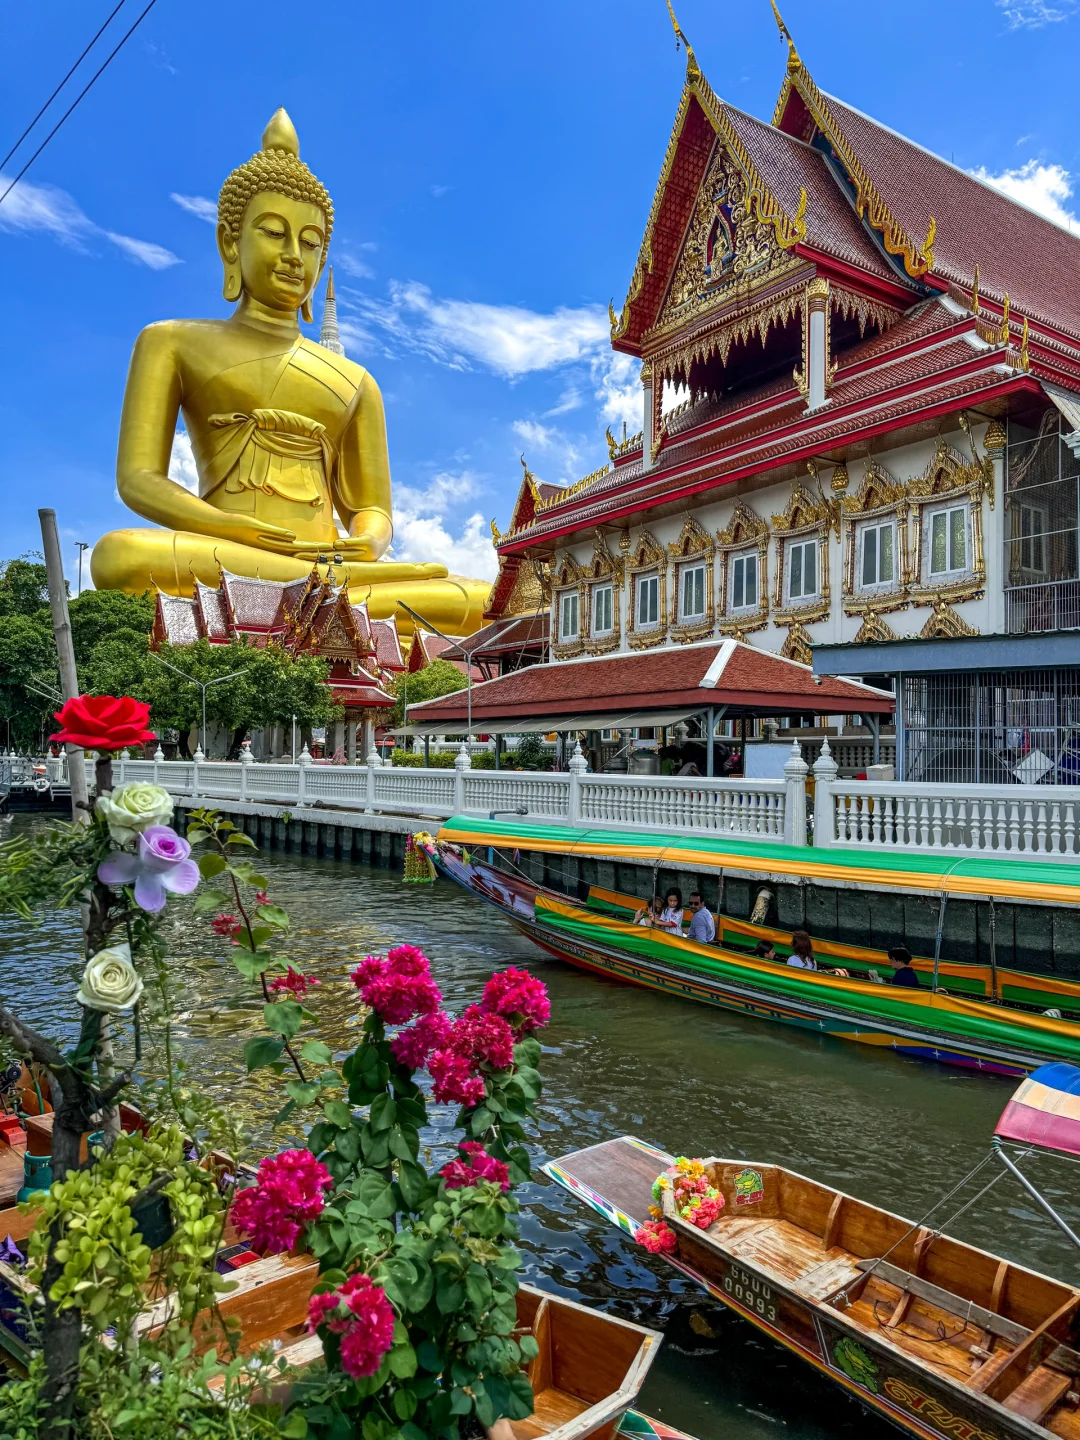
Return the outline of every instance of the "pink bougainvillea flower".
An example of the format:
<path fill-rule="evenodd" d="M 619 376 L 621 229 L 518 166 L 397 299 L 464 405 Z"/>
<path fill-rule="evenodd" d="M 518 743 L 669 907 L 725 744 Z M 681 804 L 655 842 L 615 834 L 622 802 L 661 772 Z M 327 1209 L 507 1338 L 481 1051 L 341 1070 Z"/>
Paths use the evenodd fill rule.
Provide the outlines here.
<path fill-rule="evenodd" d="M 465 1159 L 460 1156 L 449 1162 L 439 1172 L 448 1190 L 463 1188 L 487 1181 L 498 1184 L 505 1193 L 510 1185 L 508 1168 L 505 1163 L 488 1154 L 481 1143 L 474 1141 L 465 1141 L 458 1146 Z"/>
<path fill-rule="evenodd" d="M 258 905 L 265 905 L 269 903 L 267 891 L 263 890 L 257 890 L 255 898 Z"/>
<path fill-rule="evenodd" d="M 307 993 L 308 989 L 320 985 L 319 979 L 315 975 L 306 976 L 296 971 L 290 964 L 285 975 L 276 977 L 268 982 L 268 989 L 271 993 L 278 994 L 289 993 L 299 1000 Z"/>
<path fill-rule="evenodd" d="M 420 1015 L 409 1027 L 398 1032 L 390 1042 L 390 1049 L 396 1061 L 410 1070 L 422 1069 L 433 1050 L 443 1048 L 448 1043 L 452 1028 L 451 1018 L 443 1011 L 439 1010 L 431 1014 Z"/>
<path fill-rule="evenodd" d="M 445 1048 L 433 1052 L 428 1058 L 427 1067 L 433 1082 L 433 1096 L 438 1103 L 454 1103 L 467 1106 L 479 1105 L 484 1100 L 486 1092 L 485 1085 L 482 1077 L 472 1074 L 468 1059 L 452 1049 Z"/>
<path fill-rule="evenodd" d="M 500 1016 L 485 1012 L 477 1005 L 473 1005 L 455 1022 L 449 1040 L 449 1048 L 466 1059 L 474 1070 L 479 1064 L 486 1064 L 497 1070 L 508 1069 L 513 1063 L 514 1034 L 508 1023 Z"/>
<path fill-rule="evenodd" d="M 212 929 L 216 935 L 232 937 L 238 934 L 243 927 L 243 923 L 237 916 L 224 912 L 219 912 L 210 922 Z"/>
<path fill-rule="evenodd" d="M 324 1191 L 334 1184 L 329 1170 L 307 1150 L 287 1150 L 278 1155 L 264 1158 L 259 1167 L 256 1184 L 237 1193 L 229 1215 L 236 1229 L 252 1238 L 255 1248 L 267 1255 L 292 1249 L 306 1224 L 320 1214 L 325 1204 Z"/>
<path fill-rule="evenodd" d="M 404 1024 L 418 1015 L 435 1013 L 441 1007 L 441 995 L 431 976 L 429 962 L 415 946 L 403 945 L 390 949 L 385 958 L 368 955 L 351 973 L 351 979 L 360 992 L 362 1001 L 374 1010 L 385 1023 Z"/>
<path fill-rule="evenodd" d="M 550 1002 L 546 987 L 541 981 L 527 972 L 511 967 L 503 971 L 493 974 L 485 986 L 480 1009 L 503 1017 L 510 1024 L 518 1036 L 547 1025 L 550 1018 Z"/>
<path fill-rule="evenodd" d="M 98 865 L 98 879 L 105 885 L 119 885 L 134 884 L 135 901 L 141 909 L 153 913 L 164 909 L 167 892 L 185 895 L 191 893 L 199 883 L 200 873 L 196 862 L 190 859 L 190 845 L 168 826 L 154 825 L 138 834 L 136 853 L 115 852 Z"/>
<path fill-rule="evenodd" d="M 634 1239 L 652 1254 L 673 1253 L 677 1247 L 677 1237 L 665 1221 L 648 1221 L 635 1232 Z"/>
<path fill-rule="evenodd" d="M 340 1353 L 343 1370 L 354 1379 L 376 1374 L 393 1341 L 395 1314 L 385 1292 L 365 1274 L 353 1274 L 336 1290 L 315 1295 L 309 1299 L 307 1325 L 309 1333 L 314 1334 L 321 1325 L 341 1336 Z"/>

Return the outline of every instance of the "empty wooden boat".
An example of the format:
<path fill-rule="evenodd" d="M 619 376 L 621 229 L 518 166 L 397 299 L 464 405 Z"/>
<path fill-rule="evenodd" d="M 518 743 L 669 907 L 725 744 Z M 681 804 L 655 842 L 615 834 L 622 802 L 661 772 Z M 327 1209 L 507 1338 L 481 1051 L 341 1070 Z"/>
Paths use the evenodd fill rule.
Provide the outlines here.
<path fill-rule="evenodd" d="M 669 1190 L 664 1196 L 665 1221 L 675 1236 L 675 1250 L 664 1257 L 739 1314 L 911 1434 L 945 1440 L 1003 1440 L 1007 1437 L 1080 1437 L 1080 1349 L 1074 1348 L 1080 1322 L 1080 1290 L 933 1231 L 780 1166 L 717 1157 L 704 1162 L 709 1177 L 726 1201 L 718 1219 L 704 1231 L 677 1216 Z M 653 1181 L 673 1157 L 630 1136 L 574 1153 L 546 1167 L 547 1173 L 623 1229 L 632 1233 L 647 1216 Z"/>

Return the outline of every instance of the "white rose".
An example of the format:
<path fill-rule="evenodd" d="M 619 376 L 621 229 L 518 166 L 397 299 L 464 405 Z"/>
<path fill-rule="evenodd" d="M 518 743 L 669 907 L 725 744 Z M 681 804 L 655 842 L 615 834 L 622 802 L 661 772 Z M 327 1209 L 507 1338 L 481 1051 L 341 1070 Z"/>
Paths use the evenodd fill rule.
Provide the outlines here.
<path fill-rule="evenodd" d="M 98 797 L 95 806 L 96 814 L 107 822 L 112 840 L 120 846 L 134 841 L 138 833 L 153 825 L 167 824 L 172 819 L 174 803 L 168 792 L 158 785 L 135 782 L 120 786 Z"/>
<path fill-rule="evenodd" d="M 130 946 L 127 942 L 99 951 L 87 964 L 77 996 L 78 1002 L 90 1009 L 112 1013 L 130 1010 L 138 1000 L 143 990 L 143 984 L 132 964 Z"/>

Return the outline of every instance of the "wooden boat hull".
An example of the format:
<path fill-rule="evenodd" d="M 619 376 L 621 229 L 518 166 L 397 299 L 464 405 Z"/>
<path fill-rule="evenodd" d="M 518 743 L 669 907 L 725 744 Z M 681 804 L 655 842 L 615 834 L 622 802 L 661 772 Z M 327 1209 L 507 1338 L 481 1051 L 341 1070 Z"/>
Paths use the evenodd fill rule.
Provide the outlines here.
<path fill-rule="evenodd" d="M 1051 1058 L 1080 1059 L 1080 1033 L 1074 1025 L 1031 1017 L 1030 1026 L 1041 1028 L 1058 1049 L 1043 1051 L 1014 1042 L 945 1033 L 930 1023 L 941 1014 L 926 1012 L 894 989 L 838 980 L 815 972 L 781 970 L 767 962 L 646 932 L 600 915 L 562 897 L 542 893 L 532 885 L 460 856 L 450 846 L 438 845 L 431 856 L 439 872 L 500 910 L 520 932 L 549 954 L 579 968 L 642 987 L 732 1012 L 945 1064 L 1013 1077 L 1025 1075 Z M 941 1004 L 970 1012 L 960 1023 L 990 1028 L 997 1011 L 960 1000 Z M 892 1017 L 858 1011 L 860 989 L 868 1005 L 897 1007 L 899 1013 Z"/>
<path fill-rule="evenodd" d="M 727 1254 L 702 1232 L 678 1220 L 670 1221 L 678 1236 L 678 1251 L 663 1258 L 719 1301 L 894 1424 L 924 1440 L 1014 1440 L 1020 1436 L 1046 1438 L 1048 1429 L 988 1397 L 936 1373 L 822 1302 L 852 1282 L 853 1271 L 836 1257 L 829 1272 L 830 1249 L 825 1248 L 817 1300 L 744 1256 Z M 669 1154 L 630 1136 L 569 1155 L 544 1167 L 549 1176 L 626 1233 L 633 1234 L 646 1217 L 651 1198 L 651 1178 L 674 1162 Z M 1080 1415 L 1066 1409 L 1051 1433 L 1071 1437 L 1080 1434 Z M 1010 1269 L 1030 1280 L 1080 1298 L 1074 1291 L 1014 1266 Z M 763 1168 L 738 1162 L 739 1176 L 756 1176 L 760 1186 Z M 1070 1381 L 1063 1375 L 1057 1398 L 1064 1397 Z M 1007 1263 L 973 1250 L 975 1254 L 1002 1267 Z"/>

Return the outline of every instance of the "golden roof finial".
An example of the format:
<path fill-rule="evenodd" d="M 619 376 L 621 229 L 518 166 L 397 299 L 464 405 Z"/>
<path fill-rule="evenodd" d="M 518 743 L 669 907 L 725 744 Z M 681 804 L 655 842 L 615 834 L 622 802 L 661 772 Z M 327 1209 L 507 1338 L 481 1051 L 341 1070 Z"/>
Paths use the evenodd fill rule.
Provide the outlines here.
<path fill-rule="evenodd" d="M 770 0 L 772 11 L 782 39 L 786 41 L 789 48 L 788 67 L 789 71 L 793 71 L 801 67 L 801 62 L 796 49 L 794 41 L 779 11 L 776 0 Z"/>
<path fill-rule="evenodd" d="M 979 286 L 980 278 L 979 266 L 976 262 L 974 269 L 974 279 L 972 299 L 972 307 L 973 313 L 977 316 L 980 312 Z"/>
<path fill-rule="evenodd" d="M 692 49 L 676 18 L 671 0 L 666 0 L 668 10 L 675 35 L 677 49 L 680 43 L 685 48 L 687 60 L 686 69 L 686 83 L 691 84 L 701 77 L 701 72 Z"/>
<path fill-rule="evenodd" d="M 328 278 L 325 297 L 326 301 L 331 301 L 335 299 L 335 294 L 333 278 L 333 269 L 332 265 L 328 267 Z"/>
<path fill-rule="evenodd" d="M 299 158 L 300 151 L 298 135 L 289 115 L 283 107 L 279 107 L 272 117 L 263 133 L 261 150 L 283 150 Z"/>
<path fill-rule="evenodd" d="M 1010 298 L 1007 292 L 1004 297 L 1002 318 L 1000 330 L 1000 343 L 1004 345 L 1008 345 L 1010 341 L 1010 326 L 1009 322 L 1010 310 Z"/>
<path fill-rule="evenodd" d="M 1028 345 L 1029 337 L 1029 327 L 1028 318 L 1025 316 L 1023 323 L 1020 352 L 1020 360 L 1021 368 L 1025 371 L 1030 370 L 1030 358 Z"/>

